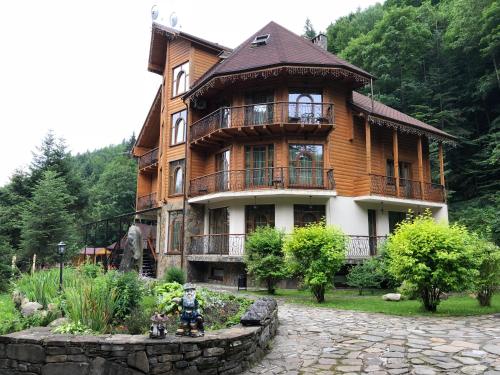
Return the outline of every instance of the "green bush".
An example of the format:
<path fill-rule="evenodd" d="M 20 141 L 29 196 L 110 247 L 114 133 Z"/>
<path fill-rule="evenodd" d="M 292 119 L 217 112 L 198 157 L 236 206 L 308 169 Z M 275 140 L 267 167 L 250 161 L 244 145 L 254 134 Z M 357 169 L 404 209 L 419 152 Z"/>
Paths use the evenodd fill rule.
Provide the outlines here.
<path fill-rule="evenodd" d="M 104 270 L 101 264 L 95 264 L 90 261 L 91 260 L 86 260 L 84 264 L 82 264 L 79 268 L 79 270 L 84 277 L 92 278 L 96 278 L 98 276 L 103 274 Z"/>
<path fill-rule="evenodd" d="M 116 297 L 114 315 L 114 319 L 119 322 L 122 322 L 139 304 L 142 299 L 144 288 L 136 272 L 131 271 L 131 272 L 122 273 L 118 272 L 108 272 L 111 276 L 113 286 L 116 292 Z"/>
<path fill-rule="evenodd" d="M 275 290 L 275 286 L 278 281 L 286 277 L 286 269 L 284 261 L 283 244 L 284 233 L 272 227 L 267 226 L 265 227 L 259 227 L 251 234 L 248 237 L 245 244 L 245 255 L 244 259 L 248 273 L 260 282 L 265 282 L 269 294 L 274 294 Z"/>
<path fill-rule="evenodd" d="M 477 251 L 480 260 L 479 271 L 479 276 L 475 281 L 474 289 L 476 293 L 478 301 L 481 306 L 491 306 L 491 298 L 500 285 L 500 248 L 493 243 L 483 240 L 477 239 L 475 247 Z"/>
<path fill-rule="evenodd" d="M 477 266 L 478 266 L 472 239 L 465 227 L 457 225 L 448 226 L 444 223 L 436 223 L 428 211 L 423 215 L 403 221 L 398 227 L 394 234 L 388 239 L 387 248 L 389 259 L 389 271 L 399 282 L 407 281 L 417 286 L 419 294 L 422 300 L 424 307 L 427 311 L 436 311 L 437 307 L 440 302 L 440 293 L 464 290 L 472 285 L 474 278 L 478 276 Z"/>
<path fill-rule="evenodd" d="M 379 258 L 371 258 L 351 268 L 350 272 L 347 276 L 347 284 L 358 289 L 360 295 L 362 295 L 364 289 L 373 288 L 379 288 L 381 284 L 384 279 L 384 275 L 380 266 L 381 262 Z"/>
<path fill-rule="evenodd" d="M 301 228 L 297 227 L 290 236 L 286 238 L 284 243 L 285 261 L 291 273 L 302 278 L 304 283 L 314 295 L 319 303 L 324 302 L 324 295 L 326 287 L 333 284 L 333 278 L 344 262 L 347 248 L 347 239 L 340 229 L 332 227 L 326 227 L 324 223 L 316 223 Z"/>
<path fill-rule="evenodd" d="M 149 329 L 151 323 L 150 321 L 152 314 L 150 311 L 146 311 L 138 307 L 137 307 L 132 310 L 130 314 L 125 318 L 124 323 L 127 328 L 129 334 L 145 334 Z"/>
<path fill-rule="evenodd" d="M 405 299 L 411 300 L 415 300 L 419 298 L 418 286 L 412 283 L 407 281 L 403 281 L 401 285 L 397 288 L 397 292 L 401 294 L 404 298 Z"/>
<path fill-rule="evenodd" d="M 186 277 L 184 272 L 181 268 L 175 267 L 170 267 L 166 272 L 164 276 L 163 281 L 167 283 L 171 283 L 175 282 L 182 285 L 186 283 Z"/>
<path fill-rule="evenodd" d="M 76 322 L 69 322 L 57 327 L 53 330 L 54 333 L 63 334 L 85 335 L 94 333 L 92 331 L 92 330 L 80 322 Z"/>

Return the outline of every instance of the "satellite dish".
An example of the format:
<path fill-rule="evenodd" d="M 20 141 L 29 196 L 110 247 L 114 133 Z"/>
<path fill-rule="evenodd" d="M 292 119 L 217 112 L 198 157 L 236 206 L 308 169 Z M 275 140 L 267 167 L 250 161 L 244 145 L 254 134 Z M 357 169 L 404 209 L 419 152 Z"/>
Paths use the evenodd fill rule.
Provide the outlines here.
<path fill-rule="evenodd" d="M 177 14 L 174 12 L 172 12 L 169 18 L 169 22 L 171 27 L 173 28 L 177 25 L 178 19 Z"/>
<path fill-rule="evenodd" d="M 157 5 L 153 5 L 153 7 L 151 9 L 151 16 L 153 21 L 154 21 L 158 18 L 159 14 L 159 7 Z"/>

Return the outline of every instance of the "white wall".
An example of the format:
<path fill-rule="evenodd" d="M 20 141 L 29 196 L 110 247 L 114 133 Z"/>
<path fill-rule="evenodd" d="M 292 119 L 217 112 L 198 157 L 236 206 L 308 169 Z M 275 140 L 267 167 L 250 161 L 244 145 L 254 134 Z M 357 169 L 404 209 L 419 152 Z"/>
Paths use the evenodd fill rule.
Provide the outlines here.
<path fill-rule="evenodd" d="M 287 233 L 291 233 L 293 229 L 294 225 L 294 215 L 293 204 L 275 204 L 275 227 L 286 232 Z"/>
<path fill-rule="evenodd" d="M 337 196 L 329 199 L 327 213 L 327 224 L 337 226 L 341 228 L 345 234 L 352 235 L 361 235 L 365 236 L 368 235 L 368 228 L 367 209 L 362 207 L 352 199 L 354 198 Z"/>

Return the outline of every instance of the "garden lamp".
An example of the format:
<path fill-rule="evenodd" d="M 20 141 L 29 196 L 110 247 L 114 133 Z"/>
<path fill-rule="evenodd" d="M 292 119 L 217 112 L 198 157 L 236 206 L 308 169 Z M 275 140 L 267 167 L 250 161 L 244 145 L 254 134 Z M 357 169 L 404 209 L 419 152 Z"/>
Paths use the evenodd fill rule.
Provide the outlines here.
<path fill-rule="evenodd" d="M 63 280 L 63 256 L 65 252 L 66 248 L 66 244 L 62 241 L 57 245 L 58 252 L 60 256 L 60 270 L 59 287 L 59 291 L 62 292 Z"/>

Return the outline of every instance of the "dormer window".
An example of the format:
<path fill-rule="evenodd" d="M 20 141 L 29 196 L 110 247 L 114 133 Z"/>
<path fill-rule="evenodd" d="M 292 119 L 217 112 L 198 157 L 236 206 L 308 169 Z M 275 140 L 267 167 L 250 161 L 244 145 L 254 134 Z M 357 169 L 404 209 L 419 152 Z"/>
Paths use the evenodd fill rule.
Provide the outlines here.
<path fill-rule="evenodd" d="M 269 42 L 268 41 L 270 34 L 264 34 L 266 35 L 262 35 L 256 36 L 252 43 L 252 46 L 258 46 L 265 45 Z"/>
<path fill-rule="evenodd" d="M 189 80 L 189 62 L 187 62 L 173 69 L 172 93 L 173 98 L 174 97 L 184 93 L 190 89 Z"/>

